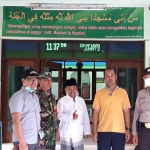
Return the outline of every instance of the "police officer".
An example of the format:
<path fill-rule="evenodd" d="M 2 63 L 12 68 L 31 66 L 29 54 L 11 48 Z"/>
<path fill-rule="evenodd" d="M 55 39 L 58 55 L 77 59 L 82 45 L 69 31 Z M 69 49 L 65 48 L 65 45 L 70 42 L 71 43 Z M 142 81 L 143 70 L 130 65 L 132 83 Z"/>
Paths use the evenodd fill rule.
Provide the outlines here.
<path fill-rule="evenodd" d="M 132 129 L 133 138 L 132 139 L 134 144 L 139 144 L 140 149 L 143 150 L 150 150 L 150 67 L 149 67 L 145 69 L 144 68 L 143 77 L 144 81 L 146 86 L 147 86 L 146 88 L 138 92 L 138 95 L 136 101 L 134 116 L 133 120 Z M 136 126 L 137 122 L 138 120 L 138 131 Z"/>

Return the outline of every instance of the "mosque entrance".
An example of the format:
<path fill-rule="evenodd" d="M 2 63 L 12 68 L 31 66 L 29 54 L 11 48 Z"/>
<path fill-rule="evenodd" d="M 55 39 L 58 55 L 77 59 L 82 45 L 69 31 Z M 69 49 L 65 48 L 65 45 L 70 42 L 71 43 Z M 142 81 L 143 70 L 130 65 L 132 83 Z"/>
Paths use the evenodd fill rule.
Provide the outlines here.
<path fill-rule="evenodd" d="M 24 41 L 16 40 L 2 40 L 2 56 L 1 91 L 1 95 L 0 120 L 2 120 L 3 128 L 3 142 L 11 142 L 12 134 L 12 122 L 8 104 L 9 99 L 12 95 L 14 93 L 20 89 L 22 85 L 21 80 L 21 75 L 23 70 L 29 68 L 33 68 L 39 72 L 48 71 L 52 72 L 52 78 L 53 82 L 52 87 L 52 92 L 56 97 L 57 100 L 62 96 L 63 90 L 65 87 L 65 82 L 67 79 L 74 78 L 76 79 L 78 88 L 79 95 L 85 100 L 87 107 L 92 127 L 92 105 L 96 91 L 104 87 L 105 87 L 104 74 L 104 70 L 107 68 L 116 68 L 118 77 L 117 84 L 121 87 L 127 90 L 130 99 L 131 105 L 131 117 L 132 119 L 137 93 L 138 91 L 143 88 L 142 71 L 144 68 L 144 42 L 126 41 L 121 42 L 113 41 L 49 41 L 39 41 L 41 40 L 34 41 L 28 40 Z"/>

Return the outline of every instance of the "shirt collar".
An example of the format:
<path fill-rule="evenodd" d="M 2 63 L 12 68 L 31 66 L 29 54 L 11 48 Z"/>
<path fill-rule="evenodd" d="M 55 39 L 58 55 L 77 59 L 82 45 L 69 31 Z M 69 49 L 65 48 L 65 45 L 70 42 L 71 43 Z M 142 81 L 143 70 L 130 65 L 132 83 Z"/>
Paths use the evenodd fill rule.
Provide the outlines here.
<path fill-rule="evenodd" d="M 45 95 L 50 95 L 50 88 L 47 92 L 43 91 L 44 90 L 40 87 L 37 87 L 39 88 L 35 91 L 37 92 L 47 94 Z"/>
<path fill-rule="evenodd" d="M 145 91 L 150 93 L 150 89 L 147 87 L 146 86 Z"/>
<path fill-rule="evenodd" d="M 75 101 L 77 96 L 73 99 L 74 98 L 72 98 L 68 95 L 66 95 L 68 99 L 69 98 L 71 100 Z"/>
<path fill-rule="evenodd" d="M 45 92 L 46 95 L 50 95 L 50 90 L 49 90 Z"/>
<path fill-rule="evenodd" d="M 108 91 L 112 90 L 106 86 L 105 85 L 105 89 L 110 90 Z M 116 90 L 118 90 L 119 89 L 118 84 L 115 89 Z"/>

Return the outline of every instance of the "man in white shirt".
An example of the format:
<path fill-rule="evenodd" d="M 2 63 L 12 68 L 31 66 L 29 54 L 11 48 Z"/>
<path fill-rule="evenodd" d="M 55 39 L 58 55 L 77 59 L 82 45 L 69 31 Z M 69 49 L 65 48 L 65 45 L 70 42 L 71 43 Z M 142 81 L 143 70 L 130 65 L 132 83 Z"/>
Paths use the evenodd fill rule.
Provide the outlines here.
<path fill-rule="evenodd" d="M 71 149 L 78 150 L 84 150 L 83 141 L 83 136 L 86 138 L 88 138 L 91 133 L 89 118 L 85 102 L 84 101 L 82 98 L 76 95 L 77 89 L 77 87 L 76 80 L 71 78 L 71 79 L 66 81 L 66 86 L 65 90 L 66 92 L 66 96 L 65 96 L 60 99 L 59 100 L 57 106 L 58 119 L 60 120 L 59 128 L 60 136 L 60 140 L 61 150 L 73 150 Z"/>

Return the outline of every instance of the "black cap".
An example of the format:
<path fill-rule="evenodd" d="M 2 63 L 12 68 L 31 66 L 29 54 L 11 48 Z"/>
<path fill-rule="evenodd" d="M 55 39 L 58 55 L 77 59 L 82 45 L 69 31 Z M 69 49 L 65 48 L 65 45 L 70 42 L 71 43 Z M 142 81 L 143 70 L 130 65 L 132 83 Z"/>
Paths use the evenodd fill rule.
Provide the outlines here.
<path fill-rule="evenodd" d="M 30 78 L 37 78 L 38 77 L 38 73 L 33 69 L 27 69 L 25 70 L 24 70 L 22 74 L 22 78 L 26 79 L 27 77 Z"/>
<path fill-rule="evenodd" d="M 144 69 L 143 76 L 150 74 L 150 67 L 148 67 Z"/>
<path fill-rule="evenodd" d="M 66 80 L 66 86 L 76 86 L 77 85 L 76 80 L 75 78 L 70 78 L 72 79 Z"/>

